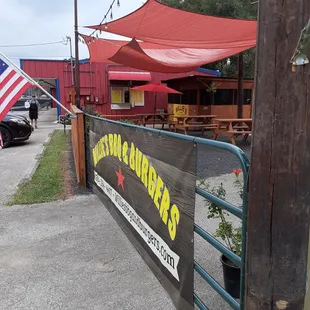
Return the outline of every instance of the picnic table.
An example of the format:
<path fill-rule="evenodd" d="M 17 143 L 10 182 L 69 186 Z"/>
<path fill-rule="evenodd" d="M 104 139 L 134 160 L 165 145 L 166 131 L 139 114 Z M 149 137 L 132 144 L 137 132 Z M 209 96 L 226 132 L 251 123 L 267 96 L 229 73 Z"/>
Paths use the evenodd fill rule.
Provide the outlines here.
<path fill-rule="evenodd" d="M 201 134 L 203 135 L 204 131 L 209 130 L 213 130 L 218 127 L 214 121 L 216 117 L 216 115 L 190 115 L 186 116 L 174 116 L 175 119 L 176 117 L 176 121 L 173 126 L 174 126 L 175 131 L 180 130 L 184 131 L 185 136 L 186 135 L 188 134 L 188 130 L 192 129 L 193 130 L 197 130 L 197 129 L 201 130 Z"/>
<path fill-rule="evenodd" d="M 218 135 L 222 135 L 226 136 L 230 138 L 233 145 L 236 145 L 236 138 L 241 135 L 243 136 L 243 141 L 246 141 L 252 130 L 252 119 L 248 118 L 249 119 L 216 119 L 217 125 L 216 129 L 214 131 L 214 135 L 213 139 L 216 140 L 218 136 Z"/>
<path fill-rule="evenodd" d="M 169 124 L 169 117 L 173 114 L 165 113 L 151 113 L 149 114 L 137 114 L 136 117 L 138 117 L 140 125 L 145 126 L 148 124 L 158 124 L 162 125 L 162 130 L 166 124 Z"/>

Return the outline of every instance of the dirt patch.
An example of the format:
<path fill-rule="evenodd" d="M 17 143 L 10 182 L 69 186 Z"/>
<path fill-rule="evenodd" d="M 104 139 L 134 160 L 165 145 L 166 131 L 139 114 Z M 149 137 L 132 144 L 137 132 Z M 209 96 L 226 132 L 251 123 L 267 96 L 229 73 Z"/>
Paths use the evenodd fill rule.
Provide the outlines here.
<path fill-rule="evenodd" d="M 71 198 L 74 194 L 73 189 L 73 185 L 74 181 L 73 174 L 71 170 L 69 165 L 71 152 L 69 151 L 65 151 L 63 155 L 61 166 L 61 167 L 63 174 L 63 189 L 64 189 L 61 199 L 65 200 Z M 70 147 L 71 149 L 71 145 L 70 143 Z"/>

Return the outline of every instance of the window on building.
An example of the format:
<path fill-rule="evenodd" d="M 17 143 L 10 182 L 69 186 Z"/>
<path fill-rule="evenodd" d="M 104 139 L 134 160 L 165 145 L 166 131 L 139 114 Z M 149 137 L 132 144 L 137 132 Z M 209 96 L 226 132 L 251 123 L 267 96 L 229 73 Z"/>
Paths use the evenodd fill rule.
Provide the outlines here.
<path fill-rule="evenodd" d="M 142 91 L 136 91 L 132 90 L 127 87 L 111 87 L 111 104 L 114 105 L 125 105 L 129 106 L 132 104 L 135 106 L 144 106 L 144 92 Z"/>
<path fill-rule="evenodd" d="M 196 105 L 197 103 L 197 90 L 186 90 L 181 92 L 183 93 L 181 100 L 181 104 L 190 105 Z"/>
<path fill-rule="evenodd" d="M 114 104 L 120 104 L 125 103 L 124 96 L 124 88 L 122 87 L 111 87 L 111 103 Z"/>
<path fill-rule="evenodd" d="M 215 93 L 214 94 L 214 104 L 217 105 L 232 105 L 234 101 L 234 90 L 232 89 L 217 89 Z"/>
<path fill-rule="evenodd" d="M 130 91 L 127 89 L 125 89 L 124 92 L 124 102 L 126 103 L 130 103 L 131 102 L 130 97 Z"/>
<path fill-rule="evenodd" d="M 168 94 L 168 103 L 171 104 L 179 104 L 181 101 L 181 95 L 179 94 Z"/>
<path fill-rule="evenodd" d="M 244 89 L 244 105 L 249 105 L 251 103 L 252 91 L 251 89 Z"/>
<path fill-rule="evenodd" d="M 212 95 L 211 93 L 206 91 L 205 89 L 201 89 L 200 92 L 200 104 L 201 106 L 205 106 L 212 105 Z"/>
<path fill-rule="evenodd" d="M 252 89 L 244 89 L 243 92 L 243 103 L 244 105 L 248 105 L 251 104 L 252 94 Z M 236 106 L 238 102 L 237 99 L 237 90 L 234 90 L 234 101 Z"/>
<path fill-rule="evenodd" d="M 130 90 L 130 102 L 132 103 L 136 106 L 144 106 L 144 91 L 140 91 Z"/>

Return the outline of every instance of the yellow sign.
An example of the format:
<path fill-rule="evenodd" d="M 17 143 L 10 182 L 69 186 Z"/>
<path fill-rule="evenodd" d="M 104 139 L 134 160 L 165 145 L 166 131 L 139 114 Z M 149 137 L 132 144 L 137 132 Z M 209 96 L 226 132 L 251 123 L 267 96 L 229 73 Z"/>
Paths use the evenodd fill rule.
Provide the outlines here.
<path fill-rule="evenodd" d="M 173 114 L 176 116 L 185 116 L 189 115 L 189 105 L 175 104 L 173 106 Z M 174 120 L 176 121 L 175 117 Z"/>

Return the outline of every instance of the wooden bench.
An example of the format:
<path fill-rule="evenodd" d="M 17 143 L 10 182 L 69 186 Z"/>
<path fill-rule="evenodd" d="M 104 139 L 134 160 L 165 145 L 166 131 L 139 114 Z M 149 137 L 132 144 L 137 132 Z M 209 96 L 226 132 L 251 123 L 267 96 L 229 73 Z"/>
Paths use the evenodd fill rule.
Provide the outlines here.
<path fill-rule="evenodd" d="M 175 124 L 174 126 L 175 132 L 178 130 L 183 130 L 185 135 L 189 134 L 188 133 L 188 130 L 192 129 L 193 130 L 197 130 L 202 129 L 201 134 L 202 135 L 203 135 L 205 131 L 209 130 L 213 130 L 217 128 L 217 125 L 215 124 L 197 124 L 194 123 L 190 124 Z"/>
<path fill-rule="evenodd" d="M 184 115 L 180 116 L 173 116 L 176 120 L 174 126 L 175 133 L 178 129 L 184 131 L 185 136 L 186 135 L 188 134 L 188 130 L 201 130 L 201 134 L 203 135 L 205 131 L 209 130 L 213 130 L 218 127 L 217 126 L 213 121 L 216 116 L 214 115 Z"/>
<path fill-rule="evenodd" d="M 162 130 L 163 130 L 165 125 L 169 125 L 169 122 L 167 121 L 155 120 L 155 123 L 153 120 L 149 120 L 146 122 L 142 122 L 144 121 L 139 120 L 139 125 L 146 127 L 144 126 L 149 125 L 162 125 Z"/>
<path fill-rule="evenodd" d="M 214 131 L 214 137 L 212 137 L 216 140 L 218 135 L 223 135 L 229 137 L 231 140 L 232 144 L 236 145 L 236 138 L 239 136 L 244 136 L 243 139 L 244 143 L 246 141 L 249 135 L 251 135 L 252 123 L 252 119 L 217 119 L 218 126 L 217 127 Z"/>
<path fill-rule="evenodd" d="M 158 113 L 154 114 L 138 114 L 135 116 L 140 117 L 139 125 L 143 126 L 150 125 L 162 125 L 162 129 L 164 129 L 164 126 L 169 123 L 168 122 L 169 116 L 171 114 L 163 113 Z"/>
<path fill-rule="evenodd" d="M 241 131 L 235 130 L 231 131 L 227 131 L 229 132 L 227 133 L 232 135 L 231 138 L 233 144 L 236 145 L 236 139 L 238 136 L 243 135 L 244 137 L 243 136 L 243 141 L 246 142 L 248 137 L 251 133 L 251 131 L 239 130 Z"/>

